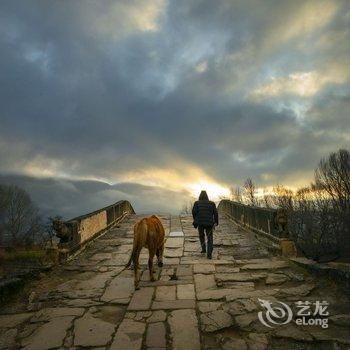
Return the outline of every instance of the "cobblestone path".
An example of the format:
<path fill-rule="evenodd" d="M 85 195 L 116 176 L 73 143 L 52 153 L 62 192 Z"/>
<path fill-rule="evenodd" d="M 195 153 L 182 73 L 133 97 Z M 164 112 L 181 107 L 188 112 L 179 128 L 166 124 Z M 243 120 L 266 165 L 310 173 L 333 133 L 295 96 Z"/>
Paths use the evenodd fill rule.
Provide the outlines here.
<path fill-rule="evenodd" d="M 173 349 L 180 350 L 213 349 L 247 349 L 251 350 L 276 349 L 349 349 L 350 305 L 349 300 L 332 282 L 312 276 L 292 263 L 279 257 L 273 257 L 256 239 L 254 234 L 241 229 L 226 218 L 220 218 L 220 226 L 215 230 L 213 259 L 208 261 L 200 251 L 198 236 L 190 217 L 160 216 L 166 228 L 167 237 L 165 248 L 164 268 L 156 268 L 157 282 L 149 282 L 147 268 L 148 250 L 142 250 L 141 261 L 143 272 L 139 290 L 135 292 L 133 286 L 133 271 L 124 268 L 131 252 L 133 236 L 133 224 L 142 217 L 135 215 L 129 217 L 118 226 L 96 240 L 71 261 L 45 277 L 40 283 L 47 283 L 35 297 L 31 305 L 3 308 L 0 317 L 0 348 L 35 350 L 48 349 Z M 296 312 L 296 301 L 328 301 L 329 326 L 326 330 L 319 325 L 298 325 L 294 322 L 269 328 L 258 320 L 258 312 L 262 309 L 257 298 L 273 301 L 284 301 Z M 62 282 L 50 287 L 52 274 Z"/>

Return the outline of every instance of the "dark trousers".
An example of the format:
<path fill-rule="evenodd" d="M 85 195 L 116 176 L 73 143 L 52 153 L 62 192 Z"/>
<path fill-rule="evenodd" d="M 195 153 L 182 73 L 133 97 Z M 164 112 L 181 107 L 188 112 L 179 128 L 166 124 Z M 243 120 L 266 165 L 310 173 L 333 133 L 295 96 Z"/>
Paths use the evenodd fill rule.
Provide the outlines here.
<path fill-rule="evenodd" d="M 207 251 L 207 255 L 210 256 L 212 255 L 213 247 L 213 227 L 211 226 L 199 226 L 198 229 L 200 241 L 202 249 Z M 205 234 L 207 237 L 207 247 L 206 249 Z"/>

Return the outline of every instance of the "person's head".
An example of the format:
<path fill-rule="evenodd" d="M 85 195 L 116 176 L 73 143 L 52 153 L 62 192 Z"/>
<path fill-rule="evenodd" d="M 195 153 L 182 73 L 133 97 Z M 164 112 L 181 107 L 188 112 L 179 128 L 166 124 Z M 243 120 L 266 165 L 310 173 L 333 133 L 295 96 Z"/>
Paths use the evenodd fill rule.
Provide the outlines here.
<path fill-rule="evenodd" d="M 199 196 L 199 200 L 209 200 L 208 196 L 206 191 L 202 190 Z"/>

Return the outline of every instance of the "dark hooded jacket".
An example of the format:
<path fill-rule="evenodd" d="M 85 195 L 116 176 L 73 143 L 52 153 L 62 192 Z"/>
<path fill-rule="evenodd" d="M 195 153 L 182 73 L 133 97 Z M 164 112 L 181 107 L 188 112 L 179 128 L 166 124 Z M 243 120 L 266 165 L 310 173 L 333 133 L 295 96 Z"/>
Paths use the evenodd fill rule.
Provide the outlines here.
<path fill-rule="evenodd" d="M 192 214 L 194 221 L 194 225 L 205 226 L 210 227 L 214 225 L 214 224 L 218 225 L 218 212 L 215 203 L 211 201 L 207 200 L 199 200 L 194 203 L 194 205 L 192 210 Z"/>

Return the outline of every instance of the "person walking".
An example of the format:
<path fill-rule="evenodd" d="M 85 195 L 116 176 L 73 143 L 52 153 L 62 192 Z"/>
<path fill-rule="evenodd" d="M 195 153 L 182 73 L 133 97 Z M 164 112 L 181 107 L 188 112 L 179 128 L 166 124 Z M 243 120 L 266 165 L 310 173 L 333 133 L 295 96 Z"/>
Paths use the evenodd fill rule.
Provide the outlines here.
<path fill-rule="evenodd" d="M 196 229 L 198 226 L 198 230 L 202 252 L 203 253 L 207 253 L 207 258 L 212 260 L 213 242 L 213 230 L 215 225 L 218 225 L 218 212 L 215 203 L 209 200 L 208 196 L 205 190 L 200 192 L 199 198 L 194 204 L 192 210 L 193 221 L 193 225 Z M 205 238 L 205 234 L 207 239 L 207 243 L 206 245 Z"/>

